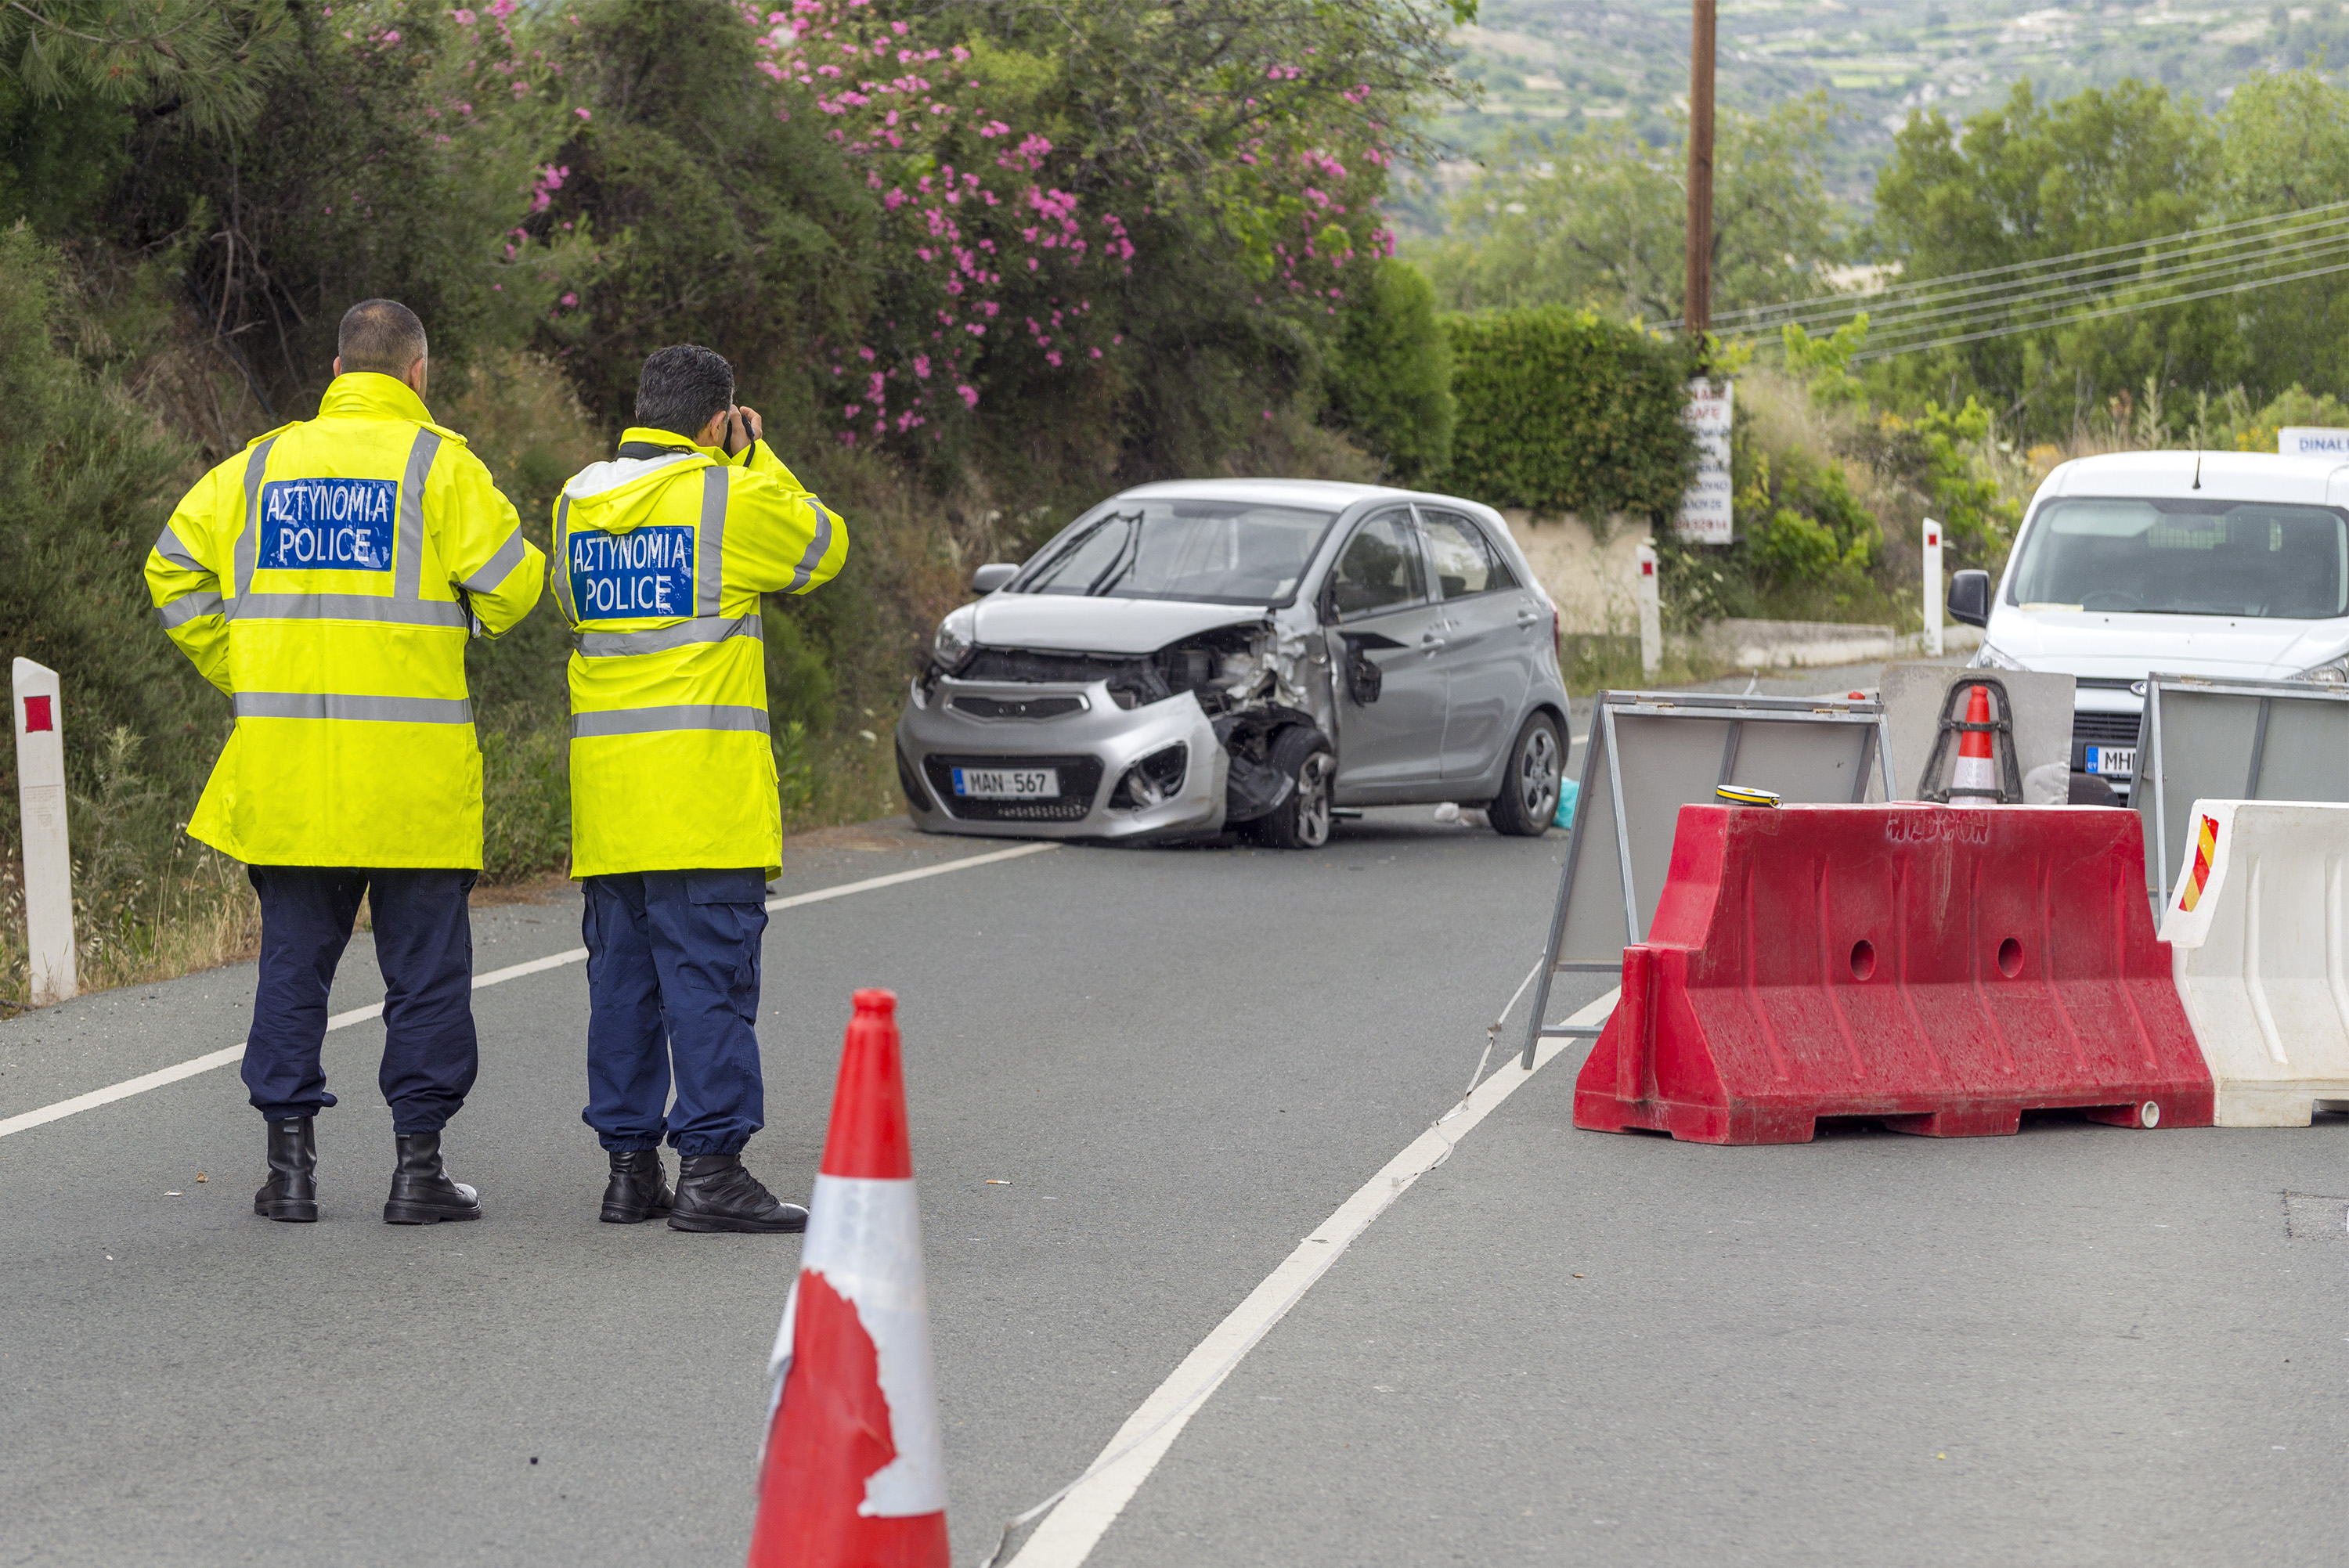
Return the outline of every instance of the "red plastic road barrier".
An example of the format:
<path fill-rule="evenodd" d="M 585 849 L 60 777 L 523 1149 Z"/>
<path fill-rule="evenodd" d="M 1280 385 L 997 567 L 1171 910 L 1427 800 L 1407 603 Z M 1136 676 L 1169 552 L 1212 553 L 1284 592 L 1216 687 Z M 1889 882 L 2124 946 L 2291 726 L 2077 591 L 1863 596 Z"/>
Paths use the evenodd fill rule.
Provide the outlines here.
<path fill-rule="evenodd" d="M 2015 1132 L 2023 1109 L 2081 1107 L 2095 1119 L 2132 1126 L 2210 1126 L 2214 1087 L 2174 985 L 2168 947 L 2157 940 L 2145 894 L 2140 818 L 2135 812 L 2062 807 L 1972 810 L 1901 804 L 1766 809 L 1700 805 L 1682 809 L 1665 887 L 1646 944 L 1624 950 L 1622 998 L 1578 1078 L 1573 1120 L 1586 1130 L 1661 1130 L 1681 1140 L 1738 1144 L 1809 1141 L 1819 1117 L 1874 1117 L 1894 1130 L 1941 1137 Z"/>
<path fill-rule="evenodd" d="M 856 992 L 798 1276 L 785 1308 L 771 1368 L 778 1381 L 749 1557 L 750 1568 L 949 1568 L 943 1460 L 895 999 L 886 990 Z"/>

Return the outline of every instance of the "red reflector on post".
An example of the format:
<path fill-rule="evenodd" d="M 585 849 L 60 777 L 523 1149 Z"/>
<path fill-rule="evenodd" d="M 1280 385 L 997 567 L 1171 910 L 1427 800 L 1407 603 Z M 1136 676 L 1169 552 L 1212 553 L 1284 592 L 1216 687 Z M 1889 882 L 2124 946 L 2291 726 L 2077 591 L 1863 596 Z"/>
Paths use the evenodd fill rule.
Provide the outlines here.
<path fill-rule="evenodd" d="M 1788 807 L 1764 812 L 1702 804 L 1682 809 L 1667 878 L 1646 944 L 1626 950 L 1623 997 L 1577 1080 L 1574 1124 L 1600 1130 L 1657 1130 L 1683 1140 L 1733 1144 L 1809 1141 L 1819 1117 L 1878 1118 L 1891 1130 L 1942 1136 L 2013 1133 L 2025 1109 L 2071 1108 L 2120 1126 L 2210 1126 L 2214 1085 L 2173 983 L 2168 948 L 2156 937 L 2144 894 L 2142 825 L 2135 813 L 2018 807 L 1993 812 L 1905 806 Z"/>
<path fill-rule="evenodd" d="M 47 695 L 25 696 L 25 733 L 54 731 L 53 698 Z"/>

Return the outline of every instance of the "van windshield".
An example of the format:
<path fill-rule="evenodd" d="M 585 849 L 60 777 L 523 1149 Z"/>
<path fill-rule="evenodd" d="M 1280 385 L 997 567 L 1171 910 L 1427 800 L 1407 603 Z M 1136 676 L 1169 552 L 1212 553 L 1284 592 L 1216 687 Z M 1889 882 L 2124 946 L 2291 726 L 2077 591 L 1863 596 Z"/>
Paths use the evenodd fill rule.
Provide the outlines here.
<path fill-rule="evenodd" d="M 1044 594 L 1162 599 L 1235 604 L 1273 604 L 1289 601 L 1335 514 L 1327 511 L 1238 501 L 1176 498 L 1113 502 L 1073 526 L 1063 539 L 1031 563 L 1011 585 L 1012 592 Z"/>
<path fill-rule="evenodd" d="M 2349 516 L 2331 508 L 2243 501 L 2080 498 L 2054 500 L 2040 510 L 2026 538 L 2008 602 L 2030 608 L 2291 619 L 2324 619 L 2349 614 Z"/>

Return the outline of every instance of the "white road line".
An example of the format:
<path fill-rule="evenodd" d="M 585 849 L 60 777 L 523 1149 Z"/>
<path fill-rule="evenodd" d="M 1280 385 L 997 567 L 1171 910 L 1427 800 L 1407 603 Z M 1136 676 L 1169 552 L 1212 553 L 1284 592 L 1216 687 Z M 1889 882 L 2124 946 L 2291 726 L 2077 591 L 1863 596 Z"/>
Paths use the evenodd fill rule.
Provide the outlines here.
<path fill-rule="evenodd" d="M 1053 841 L 1034 841 L 984 854 L 768 901 L 766 907 L 771 913 L 956 872 L 1048 851 L 1058 847 Z"/>
<path fill-rule="evenodd" d="M 245 1047 L 243 1043 L 0 1120 L 0 1139 L 240 1061 Z M 765 907 L 771 912 L 818 903 L 1041 852 L 1058 847 L 1053 842 L 1031 842 L 1009 849 L 768 901 Z M 576 948 L 476 975 L 471 987 L 476 990 L 585 961 L 587 950 Z M 330 1016 L 326 1026 L 329 1032 L 381 1016 L 381 1003 Z"/>
<path fill-rule="evenodd" d="M 1112 1438 L 1089 1472 L 1044 1520 L 1008 1568 L 1079 1568 L 1216 1387 L 1386 1208 L 1569 1043 L 1555 1038 L 1541 1041 L 1532 1069 L 1520 1069 L 1513 1058 L 1476 1088 L 1442 1130 L 1425 1130 L 1343 1203 L 1199 1344 Z M 1611 991 L 1568 1020 L 1578 1025 L 1600 1022 L 1611 1011 L 1618 993 Z"/>

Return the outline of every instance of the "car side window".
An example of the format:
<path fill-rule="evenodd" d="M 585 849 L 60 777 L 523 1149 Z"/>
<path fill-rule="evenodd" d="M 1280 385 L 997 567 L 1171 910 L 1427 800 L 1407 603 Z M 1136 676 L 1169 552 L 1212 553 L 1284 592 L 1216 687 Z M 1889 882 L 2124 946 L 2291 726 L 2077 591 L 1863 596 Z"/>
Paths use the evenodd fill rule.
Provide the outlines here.
<path fill-rule="evenodd" d="M 1340 619 L 1409 604 L 1425 596 L 1424 574 L 1410 513 L 1401 510 L 1379 514 L 1361 524 L 1349 542 L 1332 574 L 1332 597 Z"/>
<path fill-rule="evenodd" d="M 1470 519 L 1456 513 L 1428 510 L 1423 512 L 1423 525 L 1442 597 L 1447 600 L 1516 586 L 1515 576 L 1479 528 Z"/>

